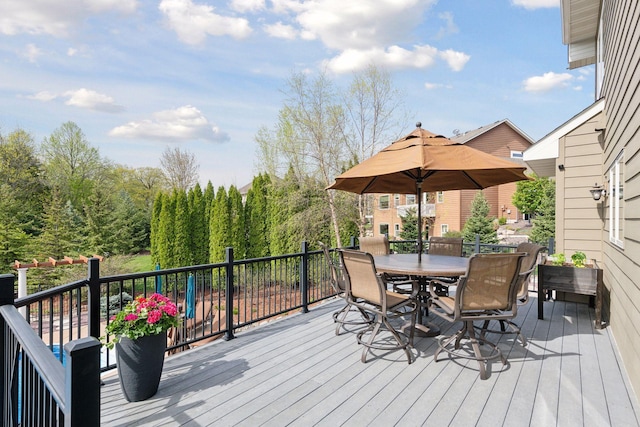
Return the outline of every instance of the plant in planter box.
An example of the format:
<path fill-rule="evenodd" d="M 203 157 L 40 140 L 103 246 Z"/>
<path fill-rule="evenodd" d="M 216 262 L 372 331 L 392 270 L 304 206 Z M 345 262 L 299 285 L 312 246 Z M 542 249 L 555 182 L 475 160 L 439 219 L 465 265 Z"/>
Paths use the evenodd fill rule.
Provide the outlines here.
<path fill-rule="evenodd" d="M 585 253 L 580 251 L 576 251 L 571 257 L 573 263 L 575 267 L 581 268 L 585 268 L 586 257 Z"/>

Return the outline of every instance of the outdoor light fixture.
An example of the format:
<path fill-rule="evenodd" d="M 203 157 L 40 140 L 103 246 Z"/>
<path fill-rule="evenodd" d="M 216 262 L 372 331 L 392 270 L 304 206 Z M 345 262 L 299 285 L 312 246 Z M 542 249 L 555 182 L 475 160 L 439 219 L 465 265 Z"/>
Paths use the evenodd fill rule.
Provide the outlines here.
<path fill-rule="evenodd" d="M 602 185 L 598 185 L 596 182 L 594 186 L 590 191 L 592 196 L 595 201 L 596 201 L 600 200 L 602 196 L 606 196 L 606 191 Z"/>

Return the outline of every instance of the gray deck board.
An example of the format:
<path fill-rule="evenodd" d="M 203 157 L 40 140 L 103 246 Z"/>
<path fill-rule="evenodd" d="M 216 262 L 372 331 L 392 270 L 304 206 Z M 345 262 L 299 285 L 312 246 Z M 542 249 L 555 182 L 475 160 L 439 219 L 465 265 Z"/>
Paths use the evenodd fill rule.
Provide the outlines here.
<path fill-rule="evenodd" d="M 360 362 L 361 349 L 353 331 L 335 335 L 331 313 L 340 307 L 341 301 L 329 302 L 312 308 L 309 313 L 294 314 L 273 322 L 239 332 L 232 341 L 221 340 L 166 358 L 159 392 L 145 402 L 129 403 L 123 400 L 116 374 L 105 375 L 102 390 L 102 425 L 107 426 L 339 426 L 411 426 L 434 425 L 470 426 L 582 425 L 589 426 L 638 426 L 638 400 L 630 388 L 609 329 L 593 329 L 593 310 L 582 304 L 554 301 L 544 303 L 545 320 L 537 320 L 536 301 L 534 297 L 529 304 L 521 308 L 516 322 L 521 326 L 530 343 L 524 348 L 513 334 L 491 334 L 487 336 L 509 357 L 506 367 L 498 360 L 491 362 L 491 374 L 488 380 L 480 381 L 476 361 L 452 359 L 444 352 L 435 363 L 433 355 L 438 343 L 435 338 L 415 338 L 414 363 L 408 364 L 403 352 L 376 352 L 365 365 Z M 453 333 L 460 326 L 432 316 L 430 320 L 439 325 L 443 334 Z"/>

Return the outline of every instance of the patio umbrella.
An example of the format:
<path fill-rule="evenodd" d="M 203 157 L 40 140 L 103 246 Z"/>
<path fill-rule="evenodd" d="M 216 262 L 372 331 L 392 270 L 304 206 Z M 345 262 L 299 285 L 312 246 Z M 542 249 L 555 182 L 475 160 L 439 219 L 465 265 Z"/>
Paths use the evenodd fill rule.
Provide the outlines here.
<path fill-rule="evenodd" d="M 194 278 L 191 273 L 188 278 L 187 286 L 186 299 L 186 306 L 185 319 L 193 319 L 195 316 L 195 291 Z"/>
<path fill-rule="evenodd" d="M 359 194 L 370 193 L 388 193 L 417 194 L 418 204 L 418 252 L 421 261 L 422 246 L 421 193 L 426 192 L 468 189 L 481 189 L 510 182 L 529 179 L 524 173 L 526 167 L 508 160 L 500 158 L 453 141 L 443 136 L 434 134 L 421 128 L 421 123 L 417 123 L 415 130 L 337 177 L 334 184 L 327 188 L 347 191 Z"/>
<path fill-rule="evenodd" d="M 162 277 L 159 275 L 155 277 L 155 292 L 159 294 L 163 293 L 162 292 Z M 161 268 L 159 263 L 158 262 L 155 266 L 155 270 L 160 270 Z"/>

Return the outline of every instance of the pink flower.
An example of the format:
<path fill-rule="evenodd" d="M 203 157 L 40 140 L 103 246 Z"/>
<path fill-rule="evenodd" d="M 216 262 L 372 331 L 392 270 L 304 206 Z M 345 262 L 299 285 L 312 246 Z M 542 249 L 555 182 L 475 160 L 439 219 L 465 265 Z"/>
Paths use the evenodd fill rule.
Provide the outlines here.
<path fill-rule="evenodd" d="M 125 315 L 125 321 L 134 321 L 138 319 L 138 315 L 133 313 L 132 313 Z"/>
<path fill-rule="evenodd" d="M 148 313 L 148 315 L 147 322 L 150 324 L 154 324 L 158 322 L 161 319 L 162 315 L 162 311 L 158 310 L 153 310 Z"/>
<path fill-rule="evenodd" d="M 170 316 L 176 316 L 177 312 L 177 308 L 175 304 L 171 303 L 167 303 L 167 304 L 161 307 L 161 308 L 164 312 Z"/>

